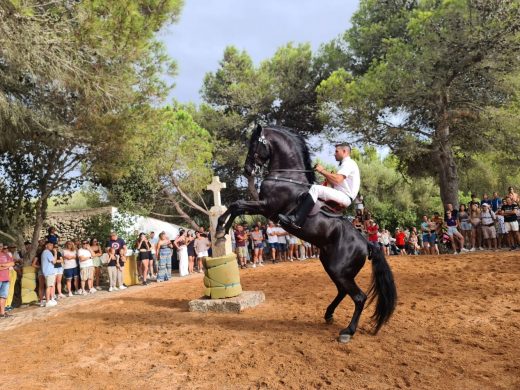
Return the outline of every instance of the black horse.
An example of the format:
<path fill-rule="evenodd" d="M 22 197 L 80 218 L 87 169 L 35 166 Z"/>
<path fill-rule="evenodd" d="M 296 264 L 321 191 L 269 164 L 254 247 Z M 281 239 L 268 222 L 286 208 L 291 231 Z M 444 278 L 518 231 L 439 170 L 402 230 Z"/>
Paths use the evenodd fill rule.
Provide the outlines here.
<path fill-rule="evenodd" d="M 286 229 L 292 234 L 320 248 L 320 259 L 325 270 L 337 287 L 338 293 L 336 297 L 327 308 L 324 316 L 327 323 L 332 323 L 334 311 L 347 294 L 353 299 L 355 308 L 350 324 L 340 332 L 339 342 L 348 342 L 355 332 L 366 301 L 368 296 L 357 286 L 354 279 L 364 265 L 367 256 L 372 262 L 373 276 L 368 294 L 369 303 L 375 299 L 375 311 L 372 317 L 374 335 L 378 332 L 381 326 L 388 321 L 395 309 L 397 294 L 391 270 L 380 248 L 369 243 L 353 226 L 348 220 L 322 212 L 308 217 L 301 229 L 297 230 Z M 240 200 L 231 204 L 226 212 L 219 218 L 216 234 L 216 238 L 223 238 L 237 216 L 244 214 L 260 214 L 276 222 L 279 213 L 286 214 L 296 206 L 299 196 L 314 183 L 315 177 L 307 146 L 303 138 L 286 128 L 257 126 L 251 137 L 248 154 L 245 164 L 245 173 L 250 176 L 256 169 L 268 163 L 268 173 L 261 185 L 259 201 L 248 201 Z"/>

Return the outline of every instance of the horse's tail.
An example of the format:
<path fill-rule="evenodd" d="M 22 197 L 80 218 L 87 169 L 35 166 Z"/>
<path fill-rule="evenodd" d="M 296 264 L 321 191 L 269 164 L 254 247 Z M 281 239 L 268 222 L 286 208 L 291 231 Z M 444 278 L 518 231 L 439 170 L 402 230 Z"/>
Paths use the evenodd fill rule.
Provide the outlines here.
<path fill-rule="evenodd" d="M 375 311 L 371 318 L 373 323 L 373 333 L 376 334 L 382 326 L 389 320 L 393 313 L 396 305 L 397 297 L 397 293 L 392 272 L 386 260 L 383 252 L 379 245 L 374 245 L 369 243 L 369 258 L 372 262 L 372 268 L 373 274 L 370 288 L 368 292 L 368 304 L 375 300 L 376 304 Z"/>

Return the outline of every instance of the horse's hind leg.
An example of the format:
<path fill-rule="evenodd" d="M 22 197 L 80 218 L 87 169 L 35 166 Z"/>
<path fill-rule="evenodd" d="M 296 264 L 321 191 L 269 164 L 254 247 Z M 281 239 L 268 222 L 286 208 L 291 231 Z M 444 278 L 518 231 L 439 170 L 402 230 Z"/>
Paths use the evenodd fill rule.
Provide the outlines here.
<path fill-rule="evenodd" d="M 343 285 L 347 293 L 352 299 L 355 305 L 354 313 L 350 323 L 347 328 L 340 330 L 339 341 L 345 343 L 349 341 L 356 331 L 361 314 L 364 308 L 365 303 L 367 298 L 366 294 L 359 288 L 353 279 L 346 279 Z"/>

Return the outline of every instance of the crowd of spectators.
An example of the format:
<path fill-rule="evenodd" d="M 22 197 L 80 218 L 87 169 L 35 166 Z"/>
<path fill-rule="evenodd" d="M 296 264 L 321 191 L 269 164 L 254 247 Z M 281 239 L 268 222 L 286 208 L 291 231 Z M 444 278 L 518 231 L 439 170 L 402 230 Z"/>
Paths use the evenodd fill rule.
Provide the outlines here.
<path fill-rule="evenodd" d="M 144 285 L 152 281 L 162 282 L 172 278 L 172 269 L 179 268 L 180 277 L 196 272 L 203 273 L 203 259 L 209 255 L 210 242 L 203 228 L 196 232 L 180 230 L 178 236 L 171 240 L 163 231 L 157 238 L 153 231 L 148 234 L 140 233 L 134 243 L 128 244 L 115 232 L 111 232 L 107 240 L 102 242 L 95 238 L 82 240 L 77 239 L 60 243 L 60 238 L 55 228 L 51 226 L 46 237 L 40 240 L 32 258 L 32 244 L 28 240 L 20 250 L 14 244 L 8 245 L 0 244 L 0 317 L 8 317 L 12 306 L 6 304 L 10 288 L 10 271 L 16 272 L 16 284 L 20 286 L 24 265 L 33 267 L 36 272 L 36 290 L 40 307 L 52 307 L 57 305 L 59 300 L 68 297 L 93 294 L 104 287 L 110 292 L 126 289 L 124 282 L 124 271 L 129 255 L 135 254 L 138 281 Z M 107 275 L 107 284 L 102 287 L 102 275 Z"/>
<path fill-rule="evenodd" d="M 249 266 L 253 268 L 264 266 L 264 261 L 270 261 L 273 263 L 286 261 L 303 260 L 311 258 L 319 257 L 319 249 L 309 243 L 302 240 L 286 231 L 278 224 L 276 224 L 272 221 L 268 221 L 267 226 L 263 225 L 261 221 L 257 221 L 251 228 L 247 223 L 239 224 L 235 224 L 231 234 L 231 240 L 233 249 L 237 256 L 238 265 L 242 268 L 246 268 Z"/>
<path fill-rule="evenodd" d="M 437 254 L 450 252 L 457 254 L 479 250 L 495 250 L 504 249 L 515 250 L 520 248 L 519 220 L 520 216 L 519 197 L 513 187 L 509 187 L 507 195 L 502 197 L 495 191 L 491 198 L 485 192 L 480 200 L 475 194 L 471 194 L 471 200 L 466 204 L 460 202 L 459 209 L 454 209 L 453 204 L 446 204 L 442 216 L 440 212 L 434 212 L 431 216 L 424 214 L 419 226 L 397 227 L 392 235 L 388 230 L 380 228 L 368 210 L 357 205 L 353 224 L 369 241 L 379 243 L 386 255 L 400 255 Z"/>

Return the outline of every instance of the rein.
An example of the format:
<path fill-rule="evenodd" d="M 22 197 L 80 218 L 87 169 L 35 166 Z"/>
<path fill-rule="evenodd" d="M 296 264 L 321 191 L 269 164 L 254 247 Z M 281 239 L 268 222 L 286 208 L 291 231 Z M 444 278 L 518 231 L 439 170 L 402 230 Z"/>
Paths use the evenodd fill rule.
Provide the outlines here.
<path fill-rule="evenodd" d="M 291 169 L 273 169 L 275 170 L 270 170 L 270 172 L 303 172 L 301 173 L 313 172 L 313 170 L 309 170 Z"/>
<path fill-rule="evenodd" d="M 273 177 L 268 176 L 262 181 L 277 181 L 288 182 L 294 184 L 310 187 L 312 186 L 312 184 L 300 181 L 295 180 L 288 178 L 275 176 Z"/>

